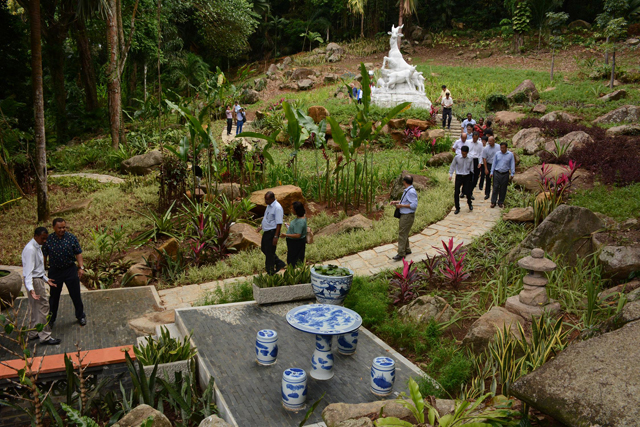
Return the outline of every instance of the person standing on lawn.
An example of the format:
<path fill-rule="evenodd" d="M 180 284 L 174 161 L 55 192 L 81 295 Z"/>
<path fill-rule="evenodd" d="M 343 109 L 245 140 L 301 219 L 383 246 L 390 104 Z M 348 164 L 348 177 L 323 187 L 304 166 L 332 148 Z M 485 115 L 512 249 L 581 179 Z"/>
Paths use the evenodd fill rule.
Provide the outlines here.
<path fill-rule="evenodd" d="M 415 219 L 415 214 L 418 204 L 418 197 L 417 192 L 413 186 L 413 177 L 409 175 L 402 178 L 404 189 L 400 201 L 392 201 L 390 205 L 395 205 L 399 210 L 400 216 L 399 220 L 398 245 L 398 254 L 392 259 L 398 261 L 402 260 L 405 256 L 412 253 L 409 244 L 409 235 Z"/>
<path fill-rule="evenodd" d="M 23 275 L 29 304 L 30 318 L 29 329 L 35 329 L 38 324 L 45 325 L 41 332 L 35 330 L 30 331 L 28 335 L 29 340 L 39 339 L 40 344 L 49 345 L 56 345 L 60 343 L 61 339 L 56 339 L 51 336 L 51 330 L 50 326 L 47 322 L 47 317 L 50 311 L 49 302 L 46 285 L 55 288 L 57 285 L 45 275 L 45 267 L 42 246 L 46 241 L 48 237 L 48 232 L 46 228 L 42 227 L 35 228 L 33 239 L 23 248 L 22 257 Z"/>
<path fill-rule="evenodd" d="M 80 326 L 85 326 L 87 322 L 81 295 L 80 282 L 84 272 L 82 250 L 76 236 L 67 231 L 66 221 L 62 218 L 54 218 L 53 223 L 54 234 L 48 238 L 42 248 L 45 260 L 49 260 L 49 277 L 57 285 L 51 289 L 50 304 L 51 317 L 49 326 L 53 329 L 57 316 L 62 288 L 62 284 L 66 285 L 75 309 L 75 316 Z"/>
<path fill-rule="evenodd" d="M 473 176 L 473 160 L 468 155 L 469 151 L 469 147 L 466 145 L 461 147 L 461 154 L 456 156 L 452 162 L 449 173 L 449 181 L 451 181 L 455 171 L 456 177 L 454 187 L 454 199 L 455 209 L 454 214 L 460 214 L 460 192 L 464 196 L 466 196 L 470 212 L 473 210 L 471 195 Z"/>
<path fill-rule="evenodd" d="M 279 238 L 281 234 L 281 229 L 283 222 L 283 208 L 276 199 L 275 195 L 272 191 L 268 191 L 264 197 L 265 202 L 267 205 L 261 225 L 257 230 L 258 232 L 262 231 L 261 250 L 265 256 L 265 266 L 266 272 L 270 275 L 274 275 L 286 265 L 276 254 L 276 251 Z"/>
<path fill-rule="evenodd" d="M 469 157 L 473 158 L 473 163 L 474 167 L 473 172 L 474 175 L 471 190 L 471 199 L 474 200 L 473 191 L 477 187 L 480 176 L 480 167 L 482 164 L 482 157 L 483 145 L 479 137 L 478 132 L 473 132 L 472 140 L 467 144 L 469 147 Z"/>
<path fill-rule="evenodd" d="M 305 216 L 306 212 L 302 202 L 296 201 L 292 203 L 293 210 L 296 214 L 296 218 L 292 220 L 290 224 L 286 224 L 288 228 L 287 233 L 283 233 L 279 236 L 286 238 L 287 248 L 287 264 L 290 265 L 295 266 L 299 264 L 304 264 L 305 260 L 306 241 L 307 233 L 307 220 Z"/>
<path fill-rule="evenodd" d="M 442 128 L 445 129 L 445 123 L 448 130 L 450 130 L 450 126 L 452 118 L 452 112 L 453 100 L 450 94 L 447 90 L 444 96 L 442 99 L 441 104 L 443 108 L 442 117 Z M 445 86 L 442 87 L 445 88 Z"/>
<path fill-rule="evenodd" d="M 495 208 L 497 200 L 499 208 L 504 208 L 504 203 L 509 182 L 511 182 L 515 173 L 515 159 L 513 153 L 507 150 L 507 143 L 503 141 L 500 145 L 500 151 L 495 154 L 490 173 L 490 178 L 493 178 L 493 193 L 491 197 L 491 208 Z"/>
<path fill-rule="evenodd" d="M 487 145 L 484 147 L 482 155 L 484 175 L 486 176 L 485 189 L 485 195 L 484 200 L 489 199 L 491 192 L 492 185 L 491 187 L 492 182 L 490 174 L 495 156 L 500 150 L 499 146 L 496 145 L 494 136 L 488 136 L 487 139 Z"/>

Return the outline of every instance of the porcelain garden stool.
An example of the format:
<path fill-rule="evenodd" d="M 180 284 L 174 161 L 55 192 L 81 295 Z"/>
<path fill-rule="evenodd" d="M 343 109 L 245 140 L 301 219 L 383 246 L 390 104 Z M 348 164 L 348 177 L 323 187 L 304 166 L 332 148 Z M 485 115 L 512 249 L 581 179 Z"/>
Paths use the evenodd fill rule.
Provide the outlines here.
<path fill-rule="evenodd" d="M 387 396 L 391 394 L 395 378 L 395 362 L 392 358 L 386 357 L 376 357 L 373 361 L 371 369 L 371 390 L 374 395 L 379 396 Z"/>
<path fill-rule="evenodd" d="M 297 411 L 303 408 L 306 400 L 307 392 L 307 377 L 305 371 L 300 368 L 290 368 L 283 371 L 281 387 L 282 402 L 285 409 L 292 411 Z"/>
<path fill-rule="evenodd" d="M 272 365 L 276 362 L 278 351 L 277 340 L 278 336 L 276 331 L 268 329 L 259 330 L 257 334 L 255 347 L 257 363 L 264 366 Z"/>

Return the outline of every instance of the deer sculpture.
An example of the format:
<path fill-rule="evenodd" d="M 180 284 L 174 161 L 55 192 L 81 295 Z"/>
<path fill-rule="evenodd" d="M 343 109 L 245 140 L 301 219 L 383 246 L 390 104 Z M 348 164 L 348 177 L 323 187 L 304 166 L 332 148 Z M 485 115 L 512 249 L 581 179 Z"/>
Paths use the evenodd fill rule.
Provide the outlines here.
<path fill-rule="evenodd" d="M 400 31 L 404 25 L 397 27 L 393 26 L 389 33 L 390 37 L 390 50 L 388 56 L 384 57 L 381 69 L 381 78 L 378 82 L 379 87 L 386 89 L 389 88 L 393 89 L 397 83 L 406 83 L 412 90 L 424 93 L 424 78 L 421 72 L 417 72 L 414 67 L 407 63 L 404 59 L 398 47 L 398 38 L 404 37 Z"/>

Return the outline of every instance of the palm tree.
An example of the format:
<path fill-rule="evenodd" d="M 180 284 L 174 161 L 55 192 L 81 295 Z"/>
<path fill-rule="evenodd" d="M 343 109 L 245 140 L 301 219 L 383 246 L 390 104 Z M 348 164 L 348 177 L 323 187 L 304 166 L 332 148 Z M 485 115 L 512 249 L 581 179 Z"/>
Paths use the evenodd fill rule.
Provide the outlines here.
<path fill-rule="evenodd" d="M 364 8 L 366 4 L 367 0 L 348 0 L 348 5 L 350 10 L 353 12 L 360 14 L 361 18 L 361 30 L 360 37 L 364 39 Z"/>
<path fill-rule="evenodd" d="M 274 36 L 274 57 L 277 57 L 277 48 L 278 34 L 278 30 L 284 27 L 288 23 L 287 19 L 276 16 L 275 17 L 269 14 L 270 19 L 268 23 L 270 27 L 274 28 L 275 35 Z"/>
<path fill-rule="evenodd" d="M 178 89 L 182 91 L 186 88 L 187 92 L 187 97 L 191 96 L 190 88 L 193 86 L 198 86 L 201 82 L 205 80 L 209 71 L 208 65 L 203 61 L 201 57 L 191 52 L 188 52 L 178 60 L 173 62 L 170 72 L 170 77 L 175 83 Z"/>
<path fill-rule="evenodd" d="M 399 0 L 399 21 L 398 26 L 401 26 L 403 23 L 403 15 L 410 15 L 416 12 L 417 0 Z M 398 37 L 398 41 L 400 40 Z"/>

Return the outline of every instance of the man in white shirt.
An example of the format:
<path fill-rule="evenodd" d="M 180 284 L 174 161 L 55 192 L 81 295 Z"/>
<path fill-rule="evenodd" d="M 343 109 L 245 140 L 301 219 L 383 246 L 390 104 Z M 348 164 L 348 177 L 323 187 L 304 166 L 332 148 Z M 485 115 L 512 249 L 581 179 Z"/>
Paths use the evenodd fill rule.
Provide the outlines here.
<path fill-rule="evenodd" d="M 29 309 L 31 317 L 30 320 L 28 339 L 32 340 L 39 339 L 40 344 L 49 345 L 57 345 L 62 341 L 58 339 L 51 338 L 51 330 L 47 318 L 49 311 L 49 303 L 46 286 L 48 284 L 54 287 L 58 286 L 45 275 L 44 258 L 42 251 L 42 246 L 46 241 L 48 237 L 48 230 L 42 226 L 35 229 L 33 238 L 25 247 L 22 253 L 22 261 L 24 281 L 28 294 Z M 39 324 L 45 325 L 42 331 L 38 332 L 35 327 Z"/>
<path fill-rule="evenodd" d="M 476 125 L 476 121 L 472 118 L 472 114 L 471 113 L 467 113 L 467 117 L 461 124 L 461 125 L 463 132 L 469 124 L 472 125 L 472 130 L 474 125 Z"/>
<path fill-rule="evenodd" d="M 471 197 L 471 187 L 473 175 L 473 161 L 468 155 L 469 151 L 469 147 L 465 145 L 461 148 L 461 154 L 455 157 L 450 167 L 449 176 L 449 181 L 451 181 L 455 171 L 456 177 L 454 187 L 454 196 L 455 210 L 454 214 L 460 214 L 460 205 L 459 201 L 461 189 L 463 196 L 467 196 L 467 203 L 471 212 L 473 209 Z"/>
<path fill-rule="evenodd" d="M 476 187 L 480 176 L 480 166 L 482 163 L 482 155 L 483 145 L 479 137 L 479 132 L 474 131 L 472 135 L 472 140 L 468 142 L 469 150 L 469 157 L 472 157 L 474 167 L 473 172 L 474 175 L 473 178 L 471 190 L 471 194 Z M 474 200 L 473 194 L 470 199 Z"/>
<path fill-rule="evenodd" d="M 438 102 L 445 98 L 447 93 L 451 96 L 451 94 L 449 90 L 447 89 L 446 85 L 443 85 L 441 86 L 442 90 L 440 96 L 437 98 L 435 102 Z"/>
<path fill-rule="evenodd" d="M 483 161 L 484 173 L 486 181 L 485 186 L 485 200 L 489 199 L 491 192 L 492 185 L 491 184 L 491 179 L 490 172 L 492 168 L 493 161 L 496 154 L 501 149 L 495 143 L 495 139 L 493 135 L 492 135 L 487 138 L 487 145 L 484 147 L 482 157 Z"/>
<path fill-rule="evenodd" d="M 452 151 L 457 155 L 461 155 L 461 149 L 464 145 L 468 145 L 467 142 L 467 135 L 466 133 L 462 133 L 461 138 L 455 142 L 454 143 L 452 147 Z"/>
<path fill-rule="evenodd" d="M 281 229 L 284 215 L 282 206 L 278 203 L 273 192 L 269 191 L 263 196 L 267 205 L 261 225 L 257 230 L 258 232 L 263 231 L 261 243 L 261 250 L 265 255 L 265 269 L 269 275 L 274 275 L 286 265 L 276 254 L 277 245 L 281 233 Z"/>
<path fill-rule="evenodd" d="M 453 100 L 450 94 L 447 90 L 442 99 L 441 104 L 443 108 L 442 117 L 442 126 L 445 130 L 445 124 L 450 131 L 450 126 L 452 118 L 452 112 Z"/>

